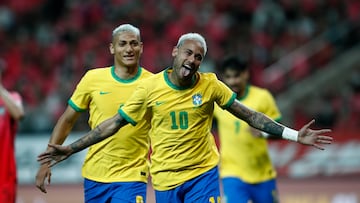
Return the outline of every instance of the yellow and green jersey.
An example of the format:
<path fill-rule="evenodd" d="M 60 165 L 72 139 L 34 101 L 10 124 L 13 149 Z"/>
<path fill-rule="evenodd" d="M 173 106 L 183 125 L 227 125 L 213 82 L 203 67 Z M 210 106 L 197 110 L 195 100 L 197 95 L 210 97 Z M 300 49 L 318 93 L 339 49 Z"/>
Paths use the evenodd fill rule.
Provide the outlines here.
<path fill-rule="evenodd" d="M 90 147 L 85 159 L 82 170 L 82 175 L 86 178 L 94 181 L 103 182 L 123 182 L 136 181 L 147 182 L 148 172 L 148 162 L 149 140 L 148 133 L 151 125 L 142 118 L 137 126 L 127 125 L 122 128 L 114 135 Z M 133 78 L 125 80 L 120 78 L 116 75 L 114 66 L 111 67 L 99 68 L 90 70 L 85 74 L 77 86 L 73 94 L 68 103 L 74 109 L 79 112 L 89 110 L 89 126 L 93 129 L 102 122 L 114 116 L 117 112 L 120 105 L 124 104 L 141 80 L 154 74 L 140 67 L 137 74 Z M 146 113 L 146 118 L 150 118 Z"/>
<path fill-rule="evenodd" d="M 151 172 L 153 185 L 156 190 L 168 190 L 174 188 L 187 181 L 215 167 L 218 163 L 219 155 L 213 138 L 211 132 L 211 127 L 213 116 L 214 103 L 224 107 L 231 105 L 237 96 L 227 86 L 217 79 L 215 74 L 211 73 L 197 73 L 192 85 L 187 87 L 180 87 L 173 84 L 168 77 L 168 73 L 173 70 L 169 68 L 147 79 L 143 80 L 129 100 L 119 110 L 120 115 L 135 126 L 140 121 L 148 108 L 152 114 L 150 136 L 152 149 L 150 173 Z"/>
<path fill-rule="evenodd" d="M 221 145 L 220 150 L 221 157 L 220 166 L 220 173 L 221 177 L 237 177 L 246 182 L 251 183 L 259 183 L 273 178 L 276 176 L 276 172 L 273 167 L 268 153 L 267 140 L 263 138 L 253 136 L 250 132 L 250 127 L 246 122 L 239 119 L 228 112 L 216 106 L 215 108 L 214 115 L 217 121 Z M 270 92 L 264 89 L 255 86 L 247 85 L 246 93 L 242 98 L 238 98 L 239 101 L 246 106 L 256 111 L 264 113 L 274 120 L 279 121 L 281 117 L 281 115 Z"/>

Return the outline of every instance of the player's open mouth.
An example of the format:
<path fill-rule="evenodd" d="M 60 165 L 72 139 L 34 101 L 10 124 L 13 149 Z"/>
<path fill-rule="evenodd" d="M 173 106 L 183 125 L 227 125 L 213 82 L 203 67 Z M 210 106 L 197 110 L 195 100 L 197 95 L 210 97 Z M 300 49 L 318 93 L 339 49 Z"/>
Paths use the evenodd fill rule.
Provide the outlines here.
<path fill-rule="evenodd" d="M 188 65 L 183 65 L 181 68 L 180 73 L 181 71 L 181 75 L 185 77 L 189 76 L 192 70 L 192 68 Z"/>

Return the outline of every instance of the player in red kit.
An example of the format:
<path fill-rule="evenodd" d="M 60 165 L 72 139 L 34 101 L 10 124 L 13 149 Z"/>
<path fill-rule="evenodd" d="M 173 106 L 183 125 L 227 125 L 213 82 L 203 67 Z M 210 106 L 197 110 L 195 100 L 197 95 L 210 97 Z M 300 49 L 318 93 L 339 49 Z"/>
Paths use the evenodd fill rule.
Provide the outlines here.
<path fill-rule="evenodd" d="M 16 199 L 16 194 L 17 178 L 16 174 L 15 151 L 14 145 L 15 143 L 15 138 L 17 127 L 17 122 L 24 116 L 24 112 L 20 95 L 16 92 L 10 92 L 3 86 L 1 78 L 2 74 L 2 71 L 0 71 L 0 167 L 0 203 L 15 203 Z"/>

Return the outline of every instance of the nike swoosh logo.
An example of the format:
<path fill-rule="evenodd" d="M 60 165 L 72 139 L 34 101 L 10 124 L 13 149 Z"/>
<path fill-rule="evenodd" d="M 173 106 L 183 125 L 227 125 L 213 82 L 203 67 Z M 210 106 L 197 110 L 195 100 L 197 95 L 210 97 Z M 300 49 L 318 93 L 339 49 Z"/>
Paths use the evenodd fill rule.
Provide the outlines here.
<path fill-rule="evenodd" d="M 108 92 L 100 91 L 100 95 L 108 94 L 112 92 Z"/>
<path fill-rule="evenodd" d="M 156 106 L 158 106 L 166 102 L 157 101 L 155 102 Z"/>

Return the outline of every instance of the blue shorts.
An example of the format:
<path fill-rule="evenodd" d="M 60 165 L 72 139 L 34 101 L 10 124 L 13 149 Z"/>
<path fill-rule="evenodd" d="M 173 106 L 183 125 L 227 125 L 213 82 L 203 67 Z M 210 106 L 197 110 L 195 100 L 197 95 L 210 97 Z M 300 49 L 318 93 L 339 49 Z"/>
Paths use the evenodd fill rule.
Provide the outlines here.
<path fill-rule="evenodd" d="M 84 179 L 84 193 L 85 203 L 97 203 L 101 202 L 114 203 L 146 203 L 146 195 L 147 187 L 146 183 L 142 182 L 122 182 L 104 183 L 93 181 L 88 179 Z"/>
<path fill-rule="evenodd" d="M 193 202 L 200 203 L 221 203 L 220 194 L 219 177 L 218 172 L 218 168 L 216 167 L 199 176 L 186 182 L 179 186 L 173 189 L 164 191 L 159 191 L 155 190 L 156 202 L 161 203 L 195 203 Z"/>
<path fill-rule="evenodd" d="M 278 197 L 276 186 L 276 180 L 272 179 L 261 183 L 251 184 L 244 182 L 238 178 L 231 177 L 227 177 L 222 179 L 223 188 L 224 196 L 224 202 L 230 203 L 234 202 L 241 203 L 247 203 L 250 199 L 254 203 L 275 203 L 279 202 Z"/>

